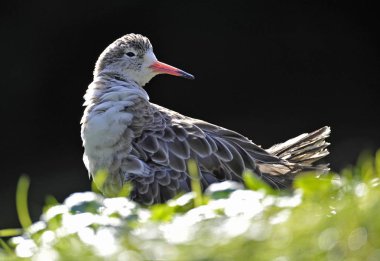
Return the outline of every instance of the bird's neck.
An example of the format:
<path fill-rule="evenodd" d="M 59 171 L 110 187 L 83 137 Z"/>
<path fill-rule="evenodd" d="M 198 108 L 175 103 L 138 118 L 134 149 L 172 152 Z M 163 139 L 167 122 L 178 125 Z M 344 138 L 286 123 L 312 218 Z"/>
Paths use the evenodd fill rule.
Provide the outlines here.
<path fill-rule="evenodd" d="M 98 73 L 98 71 L 94 71 L 94 78 L 101 76 L 101 77 L 108 78 L 112 78 L 117 79 L 128 82 L 132 82 L 136 84 L 142 88 L 144 86 L 157 74 L 153 72 L 150 73 L 144 72 L 140 70 L 123 70 L 118 67 L 112 66 L 108 66 Z"/>
<path fill-rule="evenodd" d="M 106 101 L 116 101 L 129 100 L 134 97 L 142 98 L 148 101 L 149 97 L 147 93 L 137 82 L 130 79 L 126 75 L 111 71 L 106 71 L 94 76 L 93 82 L 89 86 L 85 98 L 87 101 L 87 94 L 88 94 L 97 100 Z"/>
<path fill-rule="evenodd" d="M 93 82 L 89 86 L 84 97 L 85 100 L 84 105 L 86 108 L 84 117 L 82 121 L 87 122 L 86 118 L 92 116 L 90 114 L 107 111 L 112 108 L 120 107 L 121 109 L 130 108 L 134 106 L 138 103 L 144 102 L 149 103 L 149 97 L 147 92 L 134 81 L 130 81 L 121 75 L 106 73 L 95 76 Z"/>
<path fill-rule="evenodd" d="M 138 82 L 134 80 L 134 78 L 130 76 L 116 70 L 107 69 L 105 69 L 100 72 L 100 73 L 94 75 L 94 81 L 101 79 L 105 81 L 113 81 L 113 82 L 117 81 L 124 84 L 131 85 L 142 88 L 143 85 Z"/>

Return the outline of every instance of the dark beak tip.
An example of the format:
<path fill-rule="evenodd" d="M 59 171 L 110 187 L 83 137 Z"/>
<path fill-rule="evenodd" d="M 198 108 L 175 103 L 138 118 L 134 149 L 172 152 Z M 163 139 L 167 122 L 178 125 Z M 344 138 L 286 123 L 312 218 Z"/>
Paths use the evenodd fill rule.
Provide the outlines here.
<path fill-rule="evenodd" d="M 182 71 L 181 74 L 182 77 L 187 79 L 194 80 L 195 78 L 193 75 Z"/>
<path fill-rule="evenodd" d="M 187 78 L 187 79 L 194 80 L 196 78 L 192 75 L 189 75 Z"/>

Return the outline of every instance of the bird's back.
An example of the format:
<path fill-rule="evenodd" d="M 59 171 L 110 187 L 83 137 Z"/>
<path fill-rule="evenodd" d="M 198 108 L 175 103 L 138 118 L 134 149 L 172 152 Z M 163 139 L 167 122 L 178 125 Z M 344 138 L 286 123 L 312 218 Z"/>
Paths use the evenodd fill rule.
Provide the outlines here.
<path fill-rule="evenodd" d="M 312 167 L 312 163 L 317 159 L 315 155 L 323 156 L 327 153 L 325 139 L 328 135 L 329 130 L 327 128 L 313 135 L 305 134 L 297 140 L 291 140 L 284 144 L 288 147 L 277 146 L 266 150 L 255 144 L 247 138 L 236 132 L 199 120 L 187 117 L 158 105 L 151 104 L 152 118 L 151 123 L 141 132 L 141 136 L 135 138 L 132 143 L 133 147 L 132 154 L 147 165 L 150 175 L 147 177 L 141 174 L 129 175 L 128 179 L 135 184 L 134 198 L 139 201 L 148 204 L 165 201 L 181 191 L 190 191 L 190 179 L 187 167 L 187 160 L 194 159 L 197 163 L 203 188 L 207 188 L 210 184 L 227 180 L 242 181 L 241 175 L 245 169 L 250 169 L 257 175 L 274 187 L 281 188 L 288 187 L 295 174 L 304 169 Z M 301 154 L 308 151 L 309 161 L 302 161 L 296 158 L 296 154 L 301 159 Z"/>

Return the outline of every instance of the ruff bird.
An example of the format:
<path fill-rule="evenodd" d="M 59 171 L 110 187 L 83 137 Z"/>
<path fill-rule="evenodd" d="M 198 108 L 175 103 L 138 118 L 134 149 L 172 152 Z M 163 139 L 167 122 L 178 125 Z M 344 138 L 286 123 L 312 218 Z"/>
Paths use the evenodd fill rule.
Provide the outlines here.
<path fill-rule="evenodd" d="M 187 163 L 188 159 L 194 159 L 197 163 L 201 184 L 204 189 L 213 183 L 228 180 L 241 182 L 243 170 L 250 169 L 256 175 L 275 188 L 285 188 L 291 186 L 292 181 L 297 174 L 305 170 L 327 171 L 327 165 L 315 165 L 313 163 L 330 153 L 326 148 L 329 144 L 324 140 L 330 135 L 330 127 L 324 127 L 311 133 L 305 133 L 283 143 L 277 144 L 268 149 L 264 149 L 239 133 L 201 120 L 188 117 L 150 102 L 149 97 L 143 86 L 158 74 L 168 74 L 194 80 L 191 74 L 157 60 L 149 39 L 139 34 L 128 34 L 113 42 L 102 52 L 95 65 L 94 77 L 84 97 L 86 106 L 81 123 L 81 133 L 84 149 L 84 162 L 92 178 L 101 170 L 106 170 L 109 174 L 101 190 L 106 195 L 116 195 L 126 182 L 132 182 L 134 188 L 130 196 L 134 200 L 147 205 L 166 201 L 180 192 L 187 192 L 191 190 Z"/>

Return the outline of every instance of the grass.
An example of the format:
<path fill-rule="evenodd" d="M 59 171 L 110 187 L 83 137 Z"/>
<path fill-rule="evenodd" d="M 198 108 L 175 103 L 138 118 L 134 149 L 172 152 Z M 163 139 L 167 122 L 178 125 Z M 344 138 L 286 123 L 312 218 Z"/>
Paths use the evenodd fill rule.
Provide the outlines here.
<path fill-rule="evenodd" d="M 32 222 L 29 214 L 28 207 L 28 202 L 27 200 L 28 196 L 28 192 L 30 184 L 30 178 L 25 175 L 24 175 L 20 177 L 20 178 L 17 185 L 16 196 L 16 206 L 19 219 L 21 225 L 23 229 L 26 229 L 32 225 Z"/>
<path fill-rule="evenodd" d="M 164 204 L 158 204 L 148 208 L 140 206 L 124 197 L 106 198 L 95 192 L 75 193 L 59 204 L 54 198 L 49 197 L 40 220 L 31 225 L 27 207 L 27 195 L 29 180 L 25 177 L 20 178 L 17 191 L 17 208 L 22 229 L 10 229 L 0 230 L 0 255 L 0 259 L 69 260 L 239 260 L 380 260 L 380 151 L 374 155 L 366 154 L 360 157 L 356 166 L 348 167 L 338 174 L 332 173 L 317 178 L 315 173 L 306 173 L 295 180 L 294 191 L 275 191 L 249 172 L 243 174 L 245 189 L 238 183 L 226 182 L 213 185 L 203 195 L 199 190 L 199 180 L 195 162 L 189 162 L 189 169 L 192 170 L 193 192 L 183 195 Z M 100 177 L 94 190 L 103 185 L 105 177 Z M 126 187 L 120 196 L 124 196 L 130 191 L 130 187 Z"/>

